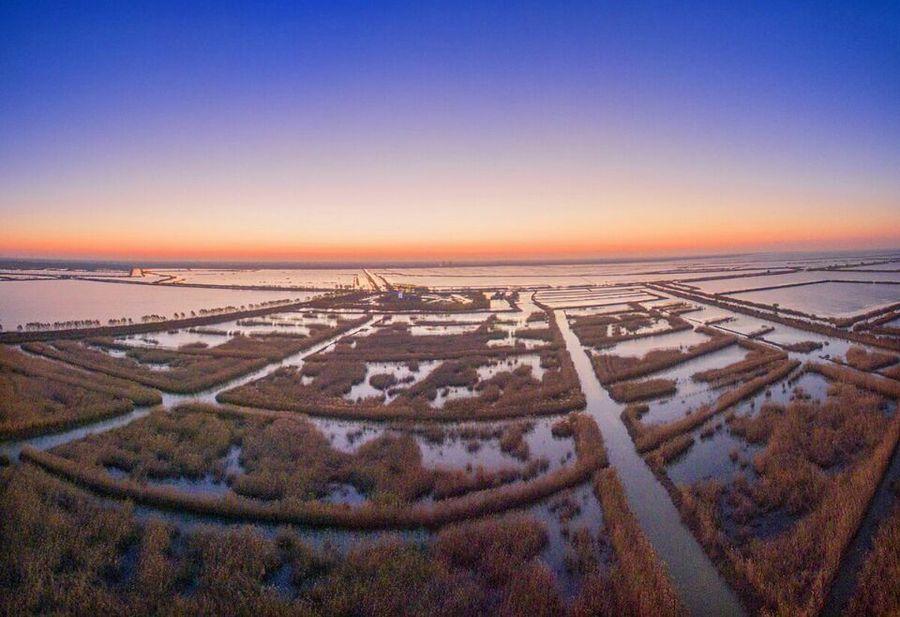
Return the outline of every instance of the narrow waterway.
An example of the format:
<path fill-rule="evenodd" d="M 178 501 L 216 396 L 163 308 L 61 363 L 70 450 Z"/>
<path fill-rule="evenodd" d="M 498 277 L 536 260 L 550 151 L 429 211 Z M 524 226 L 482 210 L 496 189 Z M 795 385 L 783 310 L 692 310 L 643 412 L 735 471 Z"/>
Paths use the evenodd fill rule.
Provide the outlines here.
<path fill-rule="evenodd" d="M 189 402 L 215 403 L 217 394 L 263 377 L 284 366 L 300 366 L 305 358 L 327 349 L 343 338 L 365 330 L 382 316 L 373 316 L 366 323 L 350 331 L 344 332 L 281 360 L 267 365 L 253 372 L 243 375 L 200 392 L 188 394 L 178 394 L 161 392 L 162 400 L 161 405 L 151 406 L 139 406 L 128 413 L 105 420 L 62 431 L 19 440 L 8 441 L 0 443 L 0 454 L 5 454 L 11 461 L 18 461 L 19 455 L 23 447 L 30 446 L 41 450 L 45 450 L 95 434 L 104 432 L 121 427 L 149 414 L 151 410 L 157 407 L 171 408 L 176 405 Z"/>
<path fill-rule="evenodd" d="M 637 453 L 620 417 L 621 407 L 610 398 L 595 376 L 589 359 L 577 338 L 570 328 L 564 311 L 556 310 L 555 315 L 580 380 L 587 402 L 587 411 L 597 422 L 602 432 L 611 464 L 617 471 L 625 488 L 629 505 L 657 553 L 666 565 L 683 601 L 693 615 L 740 615 L 744 613 L 737 597 L 722 577 L 681 519 L 665 488 L 661 485 L 643 460 Z"/>

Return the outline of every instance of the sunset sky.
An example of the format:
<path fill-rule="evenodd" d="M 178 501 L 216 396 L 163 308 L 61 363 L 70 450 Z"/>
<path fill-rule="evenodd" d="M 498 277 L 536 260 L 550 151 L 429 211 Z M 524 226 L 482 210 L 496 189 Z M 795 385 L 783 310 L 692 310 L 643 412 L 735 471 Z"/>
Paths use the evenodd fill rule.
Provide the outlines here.
<path fill-rule="evenodd" d="M 900 2 L 720 2 L 461 3 L 274 2 L 250 3 L 1 2 L 0 24 L 0 256 L 166 259 L 387 259 L 584 257 L 820 248 L 890 248 L 900 246 Z"/>

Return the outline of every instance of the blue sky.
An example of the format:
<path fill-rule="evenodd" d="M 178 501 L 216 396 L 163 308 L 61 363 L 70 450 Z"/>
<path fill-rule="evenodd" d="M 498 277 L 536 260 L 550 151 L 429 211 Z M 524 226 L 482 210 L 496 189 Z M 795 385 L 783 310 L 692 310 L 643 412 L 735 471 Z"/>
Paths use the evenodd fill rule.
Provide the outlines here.
<path fill-rule="evenodd" d="M 182 232 L 166 250 L 177 253 L 177 242 L 215 247 L 214 233 L 226 251 L 250 251 L 251 244 L 338 251 L 341 244 L 397 244 L 396 230 L 452 253 L 454 246 L 535 244 L 550 227 L 551 245 L 593 252 L 714 244 L 738 209 L 747 219 L 748 237 L 735 243 L 763 242 L 767 219 L 783 213 L 800 246 L 807 242 L 842 243 L 840 219 L 850 208 L 860 220 L 846 226 L 847 241 L 891 243 L 900 236 L 900 3 L 515 3 L 149 3 L 7 2 L 0 6 L 0 205 L 12 232 L 4 253 L 85 252 L 77 246 L 95 222 L 105 243 L 117 236 L 133 244 L 134 222 L 157 234 L 177 221 Z M 219 213 L 252 232 L 243 247 L 241 229 L 204 223 Z M 660 228 L 642 235 L 640 222 L 622 215 L 630 209 L 652 218 Z M 602 225 L 612 219 L 631 243 L 618 245 Z M 477 214 L 486 221 L 467 230 L 450 224 Z M 328 235 L 335 211 L 345 219 L 345 233 Z M 37 238 L 52 220 L 59 238 Z M 431 237 L 439 229 L 452 229 L 453 239 Z M 799 229 L 816 214 L 815 233 Z M 709 228 L 692 235 L 682 221 Z M 790 246 L 790 234 L 776 240 Z"/>

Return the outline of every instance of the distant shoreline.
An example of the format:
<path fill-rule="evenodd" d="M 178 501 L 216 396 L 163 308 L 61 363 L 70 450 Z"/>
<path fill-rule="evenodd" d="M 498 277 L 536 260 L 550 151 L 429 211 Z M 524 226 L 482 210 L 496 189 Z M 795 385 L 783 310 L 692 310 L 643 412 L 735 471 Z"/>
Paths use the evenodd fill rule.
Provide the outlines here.
<path fill-rule="evenodd" d="M 842 256 L 881 260 L 886 259 L 900 259 L 900 247 L 861 250 L 746 252 L 663 256 L 584 258 L 549 259 L 445 260 L 417 260 L 325 261 L 306 262 L 302 261 L 241 261 L 179 260 L 173 261 L 155 260 L 20 258 L 9 257 L 0 259 L 0 269 L 67 269 L 129 271 L 135 267 L 147 269 L 190 269 L 245 270 L 305 269 L 314 270 L 373 268 L 432 268 L 514 266 L 596 265 L 665 262 L 677 262 L 693 260 L 713 260 L 725 258 L 792 258 Z"/>

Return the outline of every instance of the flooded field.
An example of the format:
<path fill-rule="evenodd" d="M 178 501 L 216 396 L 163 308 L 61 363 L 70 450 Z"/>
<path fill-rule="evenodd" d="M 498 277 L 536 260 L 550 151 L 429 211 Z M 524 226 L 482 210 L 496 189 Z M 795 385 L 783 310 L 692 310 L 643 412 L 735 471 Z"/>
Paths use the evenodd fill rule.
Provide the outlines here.
<path fill-rule="evenodd" d="M 361 269 L 154 269 L 149 274 L 158 276 L 171 277 L 171 283 L 177 284 L 206 285 L 252 286 L 297 287 L 314 289 L 357 288 L 368 284 Z"/>
<path fill-rule="evenodd" d="M 848 325 L 780 321 L 740 311 L 711 295 L 678 296 L 681 289 L 716 292 L 723 280 L 671 287 L 643 282 L 728 275 L 726 291 L 784 277 L 837 276 L 835 270 L 747 278 L 770 269 L 853 264 L 807 259 L 715 262 L 335 270 L 151 270 L 172 284 L 142 285 L 58 279 L 59 271 L 12 273 L 45 280 L 0 281 L 0 317 L 7 332 L 20 323 L 51 322 L 51 326 L 24 331 L 0 353 L 0 453 L 44 517 L 80 517 L 48 496 L 64 490 L 81 511 L 128 517 L 140 536 L 161 525 L 172 527 L 171 559 L 198 568 L 177 542 L 264 546 L 275 555 L 262 580 L 281 599 L 301 596 L 299 550 L 336 564 L 359 558 L 453 565 L 455 576 L 482 577 L 458 556 L 465 546 L 517 556 L 507 565 L 528 571 L 564 605 L 588 602 L 595 585 L 616 589 L 619 598 L 640 598 L 635 567 L 653 579 L 655 614 L 752 614 L 774 608 L 771 587 L 795 610 L 816 612 L 825 602 L 825 580 L 839 580 L 828 606 L 849 602 L 858 583 L 845 569 L 863 567 L 895 499 L 885 485 L 899 434 L 896 313 L 900 285 L 829 283 L 732 294 L 742 299 L 837 318 L 884 307 Z M 812 528 L 825 528 L 833 546 L 855 546 L 845 565 L 837 550 L 810 566 Z M 247 285 L 348 287 L 338 295 L 239 289 Z M 233 307 L 203 324 L 170 326 L 173 317 L 218 307 Z M 864 497 L 844 519 L 831 516 L 848 487 Z M 89 335 L 52 327 L 52 321 L 99 320 Z M 239 318 L 228 313 L 276 299 L 293 301 L 289 310 L 273 305 Z M 135 559 L 127 542 L 109 549 L 123 565 Z M 150 313 L 165 319 L 130 330 L 127 321 Z M 5 513 L 22 497 L 11 493 L 0 499 Z M 131 278 L 120 274 L 72 271 L 71 275 Z M 752 563 L 760 579 L 750 579 L 739 563 Z M 122 497 L 138 504 L 127 514 L 117 505 Z M 236 286 L 231 289 L 180 286 L 193 283 Z M 862 537 L 854 537 L 854 521 L 864 521 Z M 779 569 L 779 558 L 793 565 L 787 574 Z M 446 293 L 448 287 L 487 290 Z"/>
<path fill-rule="evenodd" d="M 48 323 L 87 320 L 95 320 L 106 326 L 109 320 L 131 319 L 139 323 L 142 317 L 154 315 L 172 319 L 176 313 L 245 306 L 265 302 L 287 300 L 308 300 L 316 295 L 312 292 L 294 292 L 231 290 L 192 288 L 178 289 L 166 286 L 105 283 L 81 280 L 54 280 L 33 281 L 0 281 L 0 323 L 6 331 L 31 323 Z"/>
<path fill-rule="evenodd" d="M 753 302 L 779 306 L 796 310 L 809 314 L 833 317 L 848 316 L 891 304 L 896 302 L 900 285 L 900 280 L 897 285 L 870 283 L 821 283 L 794 287 L 737 293 L 728 295 L 741 299 Z"/>

